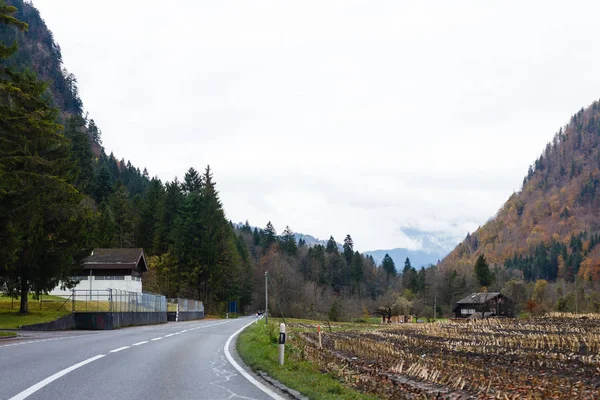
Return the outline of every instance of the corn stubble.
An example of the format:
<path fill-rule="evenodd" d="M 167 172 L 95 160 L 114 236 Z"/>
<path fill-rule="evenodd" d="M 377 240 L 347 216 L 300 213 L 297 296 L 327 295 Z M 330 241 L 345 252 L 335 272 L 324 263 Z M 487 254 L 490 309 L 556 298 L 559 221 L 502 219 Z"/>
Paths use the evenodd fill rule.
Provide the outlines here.
<path fill-rule="evenodd" d="M 555 313 L 545 317 L 526 320 L 500 319 L 479 320 L 467 323 L 401 324 L 368 331 L 336 331 L 323 333 L 323 348 L 319 350 L 316 332 L 298 333 L 302 346 L 301 357 L 317 365 L 323 371 L 327 371 L 361 391 L 393 399 L 600 399 L 600 315 L 572 315 Z"/>

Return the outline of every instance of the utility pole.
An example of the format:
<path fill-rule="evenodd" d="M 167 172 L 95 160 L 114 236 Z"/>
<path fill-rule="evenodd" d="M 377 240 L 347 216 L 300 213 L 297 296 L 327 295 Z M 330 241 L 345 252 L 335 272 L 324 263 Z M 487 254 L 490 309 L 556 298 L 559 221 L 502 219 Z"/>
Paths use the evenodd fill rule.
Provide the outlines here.
<path fill-rule="evenodd" d="M 269 324 L 268 323 L 268 279 L 268 273 L 269 272 L 265 271 L 265 325 Z"/>

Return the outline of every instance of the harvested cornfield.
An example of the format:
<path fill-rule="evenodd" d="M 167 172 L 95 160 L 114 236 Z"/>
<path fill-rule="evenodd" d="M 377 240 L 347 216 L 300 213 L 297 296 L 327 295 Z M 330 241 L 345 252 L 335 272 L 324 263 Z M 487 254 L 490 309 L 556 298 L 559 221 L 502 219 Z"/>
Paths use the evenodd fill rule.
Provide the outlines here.
<path fill-rule="evenodd" d="M 305 332 L 300 334 L 304 346 L 303 357 L 362 391 L 377 394 L 384 398 L 401 399 L 600 399 L 600 317 L 596 315 L 553 314 L 546 317 L 526 320 L 514 319 L 488 319 L 465 323 L 403 324 L 374 330 L 322 332 L 322 349 L 318 348 L 317 332 Z"/>

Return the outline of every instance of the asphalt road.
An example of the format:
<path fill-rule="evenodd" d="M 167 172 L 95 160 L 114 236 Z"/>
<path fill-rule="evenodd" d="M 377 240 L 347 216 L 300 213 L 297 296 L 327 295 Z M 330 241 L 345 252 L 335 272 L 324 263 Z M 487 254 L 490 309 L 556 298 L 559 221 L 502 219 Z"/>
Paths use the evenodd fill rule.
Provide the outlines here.
<path fill-rule="evenodd" d="M 239 372 L 229 360 L 228 356 L 239 360 L 235 354 L 234 341 L 230 340 L 227 352 L 225 346 L 234 333 L 253 320 L 253 317 L 227 320 L 207 320 L 171 323 L 160 325 L 128 328 L 119 330 L 94 332 L 84 331 L 41 333 L 27 333 L 28 337 L 16 340 L 6 339 L 0 340 L 0 399 L 20 400 L 25 399 L 75 399 L 79 400 L 110 399 L 214 399 L 273 399 L 283 395 L 262 390 L 245 377 L 247 372 Z"/>

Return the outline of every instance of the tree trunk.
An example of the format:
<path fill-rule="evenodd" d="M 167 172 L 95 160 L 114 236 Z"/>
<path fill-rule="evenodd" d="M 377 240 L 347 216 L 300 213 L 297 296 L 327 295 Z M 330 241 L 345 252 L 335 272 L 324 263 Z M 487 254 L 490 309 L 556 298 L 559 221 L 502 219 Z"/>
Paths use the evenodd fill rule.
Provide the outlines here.
<path fill-rule="evenodd" d="M 28 295 L 29 289 L 27 281 L 25 279 L 21 279 L 21 290 L 20 305 L 20 309 L 19 313 L 22 314 L 27 314 L 28 312 Z"/>

